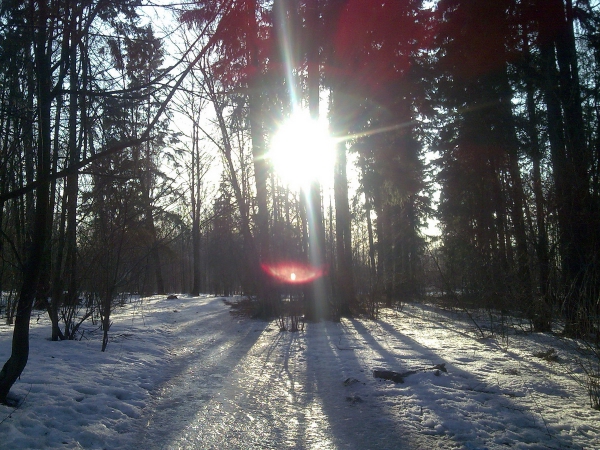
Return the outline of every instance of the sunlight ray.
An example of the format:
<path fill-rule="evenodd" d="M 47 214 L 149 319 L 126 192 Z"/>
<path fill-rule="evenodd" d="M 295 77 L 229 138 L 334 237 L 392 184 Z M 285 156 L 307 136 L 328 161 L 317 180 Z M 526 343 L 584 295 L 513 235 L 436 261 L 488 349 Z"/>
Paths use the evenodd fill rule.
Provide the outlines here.
<path fill-rule="evenodd" d="M 293 74 L 292 47 L 291 43 L 290 28 L 285 12 L 284 8 L 277 8 L 278 20 L 281 27 L 280 30 L 280 43 L 282 50 L 282 55 L 284 62 L 284 67 L 289 88 L 289 93 L 292 106 L 293 105 L 298 105 L 298 99 L 295 78 Z"/>
<path fill-rule="evenodd" d="M 333 136 L 334 141 L 339 142 L 347 141 L 346 142 L 359 138 L 367 137 L 383 133 L 397 130 L 410 127 L 419 123 L 416 121 L 410 121 L 391 125 L 370 129 L 344 136 Z"/>

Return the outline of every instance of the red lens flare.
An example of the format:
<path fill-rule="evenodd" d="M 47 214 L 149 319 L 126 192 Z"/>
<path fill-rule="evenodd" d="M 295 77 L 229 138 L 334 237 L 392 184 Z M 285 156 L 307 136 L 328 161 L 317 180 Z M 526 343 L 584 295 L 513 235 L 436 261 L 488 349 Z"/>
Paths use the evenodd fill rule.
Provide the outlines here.
<path fill-rule="evenodd" d="M 311 282 L 319 278 L 324 275 L 325 271 L 323 267 L 316 267 L 311 265 L 293 261 L 286 261 L 277 263 L 269 264 L 265 263 L 261 264 L 262 270 L 267 274 L 278 282 L 288 284 L 302 284 Z"/>

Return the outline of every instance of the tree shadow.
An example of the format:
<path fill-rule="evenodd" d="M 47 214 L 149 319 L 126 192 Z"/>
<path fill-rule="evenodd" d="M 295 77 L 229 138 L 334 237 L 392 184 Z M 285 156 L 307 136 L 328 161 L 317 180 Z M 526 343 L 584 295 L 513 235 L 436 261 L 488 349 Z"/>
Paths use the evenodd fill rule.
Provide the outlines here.
<path fill-rule="evenodd" d="M 173 358 L 171 375 L 162 383 L 159 394 L 142 419 L 141 442 L 148 448 L 349 448 L 415 448 L 454 447 L 468 444 L 473 436 L 482 436 L 477 444 L 486 445 L 502 432 L 503 420 L 515 422 L 539 435 L 544 426 L 535 414 L 511 398 L 510 393 L 484 381 L 478 375 L 442 358 L 441 353 L 400 332 L 394 325 L 383 320 L 370 329 L 360 320 L 346 320 L 341 323 L 324 322 L 307 324 L 306 331 L 297 333 L 279 332 L 276 324 L 247 319 L 232 320 L 223 309 L 223 316 L 216 314 L 198 322 L 197 350 Z M 380 364 L 383 368 L 402 371 L 423 369 L 430 364 L 446 363 L 447 372 L 437 377 L 431 371 L 417 372 L 400 384 L 374 379 L 371 371 Z M 545 443 L 561 447 L 570 447 L 573 441 L 563 436 L 550 436 Z M 469 402 L 476 410 L 469 413 L 461 402 Z M 187 327 L 193 333 L 191 322 Z"/>
<path fill-rule="evenodd" d="M 528 366 L 532 371 L 539 372 L 547 371 L 547 367 L 542 363 L 534 359 L 524 360 L 522 355 L 499 346 L 495 340 L 481 340 L 469 335 L 455 330 L 440 323 L 436 323 L 436 326 L 446 330 L 451 335 L 455 333 L 459 334 L 464 337 L 488 348 L 491 350 L 500 351 L 505 355 L 522 364 Z M 416 348 L 437 356 L 437 353 L 419 344 L 416 340 L 402 333 L 392 324 L 383 319 L 377 323 L 384 331 L 399 341 L 404 343 L 412 348 Z M 569 397 L 569 392 L 562 386 L 554 383 L 552 390 L 562 397 Z M 461 369 L 456 366 L 444 361 L 448 367 L 452 367 L 454 371 L 463 375 L 468 374 L 473 377 L 477 376 Z M 437 364 L 436 359 L 431 358 L 432 364 Z"/>
<path fill-rule="evenodd" d="M 502 389 L 499 384 L 489 383 L 478 373 L 465 370 L 450 362 L 442 359 L 438 353 L 399 331 L 391 323 L 381 320 L 377 324 L 388 335 L 404 346 L 411 349 L 433 364 L 444 363 L 448 373 L 438 377 L 432 376 L 420 379 L 409 377 L 404 380 L 407 386 L 413 385 L 418 396 L 414 400 L 423 407 L 435 406 L 434 413 L 440 430 L 452 436 L 454 441 L 460 444 L 467 444 L 469 436 L 489 435 L 488 441 L 479 443 L 482 445 L 492 443 L 496 435 L 505 431 L 499 424 L 515 425 L 513 420 L 518 417 L 518 425 L 520 429 L 528 428 L 547 439 L 543 445 L 560 448 L 570 448 L 574 445 L 571 436 L 552 434 L 542 414 L 521 405 L 509 389 Z M 478 405 L 477 420 L 470 414 L 463 415 L 465 401 L 473 401 Z M 550 390 L 558 396 L 569 396 L 568 391 L 562 386 L 555 384 Z M 369 331 L 358 323 L 361 336 L 370 335 Z M 411 367 L 403 363 L 403 369 L 418 370 L 423 367 Z M 530 361 L 527 363 L 536 366 L 538 362 Z M 516 443 L 508 441 L 506 446 Z M 373 343 L 372 337 L 366 337 Z M 376 347 L 385 351 L 380 345 Z"/>
<path fill-rule="evenodd" d="M 227 307 L 219 310 L 197 315 L 199 320 L 190 320 L 178 333 L 184 333 L 188 338 L 176 345 L 170 358 L 165 362 L 169 367 L 164 378 L 152 391 L 153 400 L 148 404 L 138 421 L 139 429 L 135 440 L 144 448 L 159 449 L 177 447 L 177 442 L 192 442 L 196 439 L 194 429 L 198 423 L 197 413 L 208 403 L 215 402 L 220 390 L 230 375 L 230 370 L 250 351 L 268 324 L 267 322 L 239 319 L 231 316 Z"/>
<path fill-rule="evenodd" d="M 332 447 L 353 449 L 374 448 L 432 448 L 433 442 L 425 436 L 417 436 L 409 431 L 396 418 L 395 412 L 389 409 L 376 395 L 372 396 L 369 384 L 373 382 L 371 373 L 357 356 L 353 345 L 348 346 L 346 342 L 352 339 L 347 330 L 341 323 L 325 322 L 317 325 L 323 329 L 317 334 L 308 333 L 307 346 L 315 351 L 322 349 L 323 354 L 308 360 L 306 375 L 306 384 L 311 387 L 306 400 L 307 405 L 314 403 L 318 404 L 329 433 Z M 365 333 L 367 345 L 377 345 L 371 336 Z M 306 423 L 306 431 L 310 431 L 310 424 Z M 306 443 L 311 445 L 311 441 L 306 439 Z M 308 432 L 306 438 L 310 438 Z"/>

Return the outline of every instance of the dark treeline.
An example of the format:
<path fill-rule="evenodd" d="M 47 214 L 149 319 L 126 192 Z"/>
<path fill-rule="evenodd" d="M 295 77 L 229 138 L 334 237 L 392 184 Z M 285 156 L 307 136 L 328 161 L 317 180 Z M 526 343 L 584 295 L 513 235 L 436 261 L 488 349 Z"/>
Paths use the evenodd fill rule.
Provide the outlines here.
<path fill-rule="evenodd" d="M 256 314 L 268 317 L 282 313 L 282 297 L 299 299 L 309 319 L 365 313 L 376 318 L 377 308 L 428 295 L 466 307 L 484 307 L 523 315 L 535 331 L 548 331 L 558 318 L 570 337 L 597 331 L 600 276 L 598 264 L 600 219 L 600 12 L 595 2 L 563 0 L 442 0 L 431 6 L 418 0 L 274 0 L 214 0 L 160 7 L 161 26 L 145 17 L 150 8 L 137 2 L 43 0 L 29 3 L 3 1 L 0 11 L 0 271 L 1 313 L 14 327 L 13 352 L 0 373 L 0 402 L 4 400 L 27 362 L 29 320 L 33 307 L 46 310 L 52 322 L 52 339 L 74 339 L 85 321 L 99 321 L 107 346 L 111 312 L 127 294 L 201 293 L 244 294 L 254 299 Z M 273 134 L 298 103 L 314 116 L 327 109 L 331 132 L 338 138 L 332 193 L 315 182 L 303 192 L 292 191 L 271 167 L 267 154 Z M 292 289 L 275 283 L 262 268 L 264 263 L 286 260 L 327 267 L 324 278 Z M 422 233 L 429 218 L 438 220 L 440 235 L 430 239 Z M 168 22 L 176 31 L 167 33 L 160 27 Z M 349 168 L 359 177 L 349 184 Z"/>

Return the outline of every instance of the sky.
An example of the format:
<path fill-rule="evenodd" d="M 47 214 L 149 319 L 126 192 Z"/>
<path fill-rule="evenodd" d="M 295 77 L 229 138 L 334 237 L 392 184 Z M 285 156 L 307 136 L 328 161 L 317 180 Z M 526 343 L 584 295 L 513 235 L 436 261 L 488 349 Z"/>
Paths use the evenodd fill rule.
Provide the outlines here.
<path fill-rule="evenodd" d="M 185 48 L 182 44 L 180 31 L 174 31 L 181 27 L 166 8 L 150 6 L 141 9 L 145 21 L 152 23 L 158 36 L 165 36 L 164 43 L 166 50 L 164 67 L 170 66 L 177 61 L 177 55 Z M 206 191 L 209 197 L 216 195 L 216 188 L 219 184 L 223 170 L 222 157 L 214 144 L 201 135 L 201 149 L 213 157 L 210 168 L 204 180 L 207 186 L 213 186 Z M 329 205 L 333 200 L 333 163 L 327 158 L 323 160 L 313 161 L 307 165 L 308 168 L 321 167 L 327 167 L 319 177 L 321 184 L 324 205 Z M 191 133 L 192 125 L 190 119 L 180 112 L 178 108 L 186 104 L 188 100 L 176 97 L 176 102 L 180 106 L 173 111 L 172 130 L 183 134 L 179 137 L 189 146 L 189 137 Z M 356 155 L 352 152 L 348 152 L 347 168 L 349 193 L 350 200 L 358 192 L 360 175 L 359 170 L 355 167 Z M 218 137 L 218 131 L 211 123 L 213 112 L 212 104 L 205 104 L 201 114 L 203 128 Z M 327 90 L 322 90 L 320 94 L 319 111 L 319 121 L 327 121 L 329 105 L 329 94 Z M 426 236 L 439 236 L 438 220 L 428 217 L 426 226 L 422 227 L 421 232 Z M 169 168 L 164 166 L 164 170 L 182 183 L 187 182 L 187 176 L 181 177 Z M 286 171 L 297 174 L 299 168 L 292 155 L 290 159 L 292 168 Z M 291 183 L 293 190 L 295 181 L 286 179 L 285 173 L 279 174 L 282 184 Z M 431 204 L 435 209 L 439 196 L 439 192 L 435 191 Z M 425 151 L 424 159 L 427 164 L 433 156 L 433 152 Z M 307 110 L 306 100 L 302 100 L 302 109 Z M 160 2 L 157 4 L 168 4 L 169 2 Z M 290 94 L 294 100 L 296 94 Z"/>
<path fill-rule="evenodd" d="M 303 332 L 281 332 L 277 321 L 257 321 L 234 313 L 226 303 L 236 298 L 178 296 L 174 301 L 161 297 L 136 299 L 114 313 L 107 352 L 101 353 L 101 332 L 96 324 L 87 323 L 80 341 L 50 342 L 50 325 L 43 311 L 32 316 L 31 351 L 28 365 L 10 393 L 20 402 L 17 408 L 0 405 L 0 449 L 216 449 L 259 448 L 330 449 L 589 449 L 600 448 L 600 413 L 590 407 L 581 358 L 571 343 L 551 334 L 529 334 L 515 318 L 503 334 L 486 332 L 487 315 L 474 315 L 485 337 L 463 313 L 420 304 L 404 305 L 402 309 L 382 310 L 380 320 L 344 319 L 340 322 L 307 323 Z M 0 324 L 0 361 L 8 359 L 11 341 L 11 327 Z M 373 377 L 377 369 L 405 373 L 403 384 Z M 434 368 L 443 363 L 446 372 Z"/>

